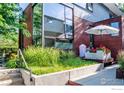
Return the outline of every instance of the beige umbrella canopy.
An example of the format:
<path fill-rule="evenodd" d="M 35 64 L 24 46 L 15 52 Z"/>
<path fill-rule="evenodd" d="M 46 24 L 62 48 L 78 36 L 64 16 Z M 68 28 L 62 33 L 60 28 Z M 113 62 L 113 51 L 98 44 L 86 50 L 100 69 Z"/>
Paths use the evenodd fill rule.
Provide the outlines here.
<path fill-rule="evenodd" d="M 100 26 L 96 26 L 92 28 L 85 31 L 85 32 L 89 34 L 98 35 L 111 34 L 115 34 L 119 32 L 119 29 L 108 26 L 104 25 L 98 25 Z"/>
<path fill-rule="evenodd" d="M 102 36 L 104 35 L 111 34 L 115 34 L 119 33 L 119 29 L 108 26 L 104 25 L 98 25 L 100 26 L 96 26 L 85 31 L 86 33 L 94 35 L 102 35 L 101 38 L 101 42 L 102 40 Z M 94 39 L 92 42 L 91 40 L 91 47 L 94 46 L 93 43 Z"/>

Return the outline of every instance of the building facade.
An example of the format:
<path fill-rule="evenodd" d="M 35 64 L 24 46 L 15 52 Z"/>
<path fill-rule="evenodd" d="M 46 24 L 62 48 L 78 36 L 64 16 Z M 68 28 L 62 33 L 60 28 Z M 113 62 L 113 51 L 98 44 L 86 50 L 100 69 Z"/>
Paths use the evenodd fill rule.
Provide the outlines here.
<path fill-rule="evenodd" d="M 103 36 L 102 44 L 106 46 L 111 49 L 112 49 L 112 57 L 116 57 L 115 53 L 117 53 L 117 51 L 123 47 L 123 43 L 122 37 L 123 39 L 122 31 L 123 31 L 122 27 L 123 23 L 123 18 L 118 16 L 122 15 L 121 11 L 118 8 L 115 4 L 111 4 L 93 3 L 65 3 L 67 4 L 59 3 L 60 4 L 56 3 L 49 4 L 51 3 L 47 3 L 43 4 L 29 4 L 24 11 L 24 13 L 26 16 L 27 27 L 31 34 L 30 38 L 25 37 L 22 35 L 20 35 L 20 43 L 21 43 L 20 47 L 26 47 L 30 45 L 42 46 L 49 47 L 54 47 L 64 49 L 73 49 L 78 56 L 79 46 L 80 44 L 84 44 L 88 47 L 90 43 L 90 42 L 94 42 L 95 47 L 98 47 L 101 42 L 100 41 L 100 36 L 94 36 L 86 34 L 84 31 L 92 27 L 100 24 L 109 25 L 117 28 L 121 31 L 116 35 L 113 35 Z"/>

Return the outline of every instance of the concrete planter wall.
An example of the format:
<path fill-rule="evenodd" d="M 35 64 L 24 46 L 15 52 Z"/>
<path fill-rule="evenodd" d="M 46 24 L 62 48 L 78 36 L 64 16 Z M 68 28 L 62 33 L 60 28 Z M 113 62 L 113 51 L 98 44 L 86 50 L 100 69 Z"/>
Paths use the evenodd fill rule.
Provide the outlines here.
<path fill-rule="evenodd" d="M 33 81 L 31 83 L 30 80 L 30 73 L 27 71 L 23 69 L 20 70 L 22 74 L 22 76 L 24 80 L 25 85 L 65 85 L 69 79 L 70 80 L 75 79 L 83 76 L 86 75 L 93 73 L 102 69 L 103 69 L 103 64 L 97 64 L 93 65 L 84 67 L 77 68 L 69 70 L 58 72 L 48 74 L 40 75 L 32 75 L 32 77 Z"/>

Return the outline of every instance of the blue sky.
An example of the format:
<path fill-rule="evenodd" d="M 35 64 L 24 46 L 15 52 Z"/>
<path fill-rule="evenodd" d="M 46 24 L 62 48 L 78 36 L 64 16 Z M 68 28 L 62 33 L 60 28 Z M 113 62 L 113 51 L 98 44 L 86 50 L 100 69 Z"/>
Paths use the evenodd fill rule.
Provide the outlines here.
<path fill-rule="evenodd" d="M 24 10 L 27 6 L 29 3 L 21 3 L 19 4 L 22 9 Z"/>

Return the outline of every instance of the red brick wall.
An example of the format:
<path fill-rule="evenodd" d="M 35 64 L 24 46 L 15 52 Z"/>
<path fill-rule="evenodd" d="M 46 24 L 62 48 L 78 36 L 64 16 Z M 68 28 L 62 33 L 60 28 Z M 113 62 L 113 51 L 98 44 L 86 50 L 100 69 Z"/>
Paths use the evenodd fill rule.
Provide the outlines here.
<path fill-rule="evenodd" d="M 32 4 L 29 4 L 29 5 L 24 12 L 24 13 L 26 17 L 27 28 L 29 31 L 31 35 L 31 37 L 24 37 L 24 47 L 29 47 L 27 46 L 32 45 Z"/>
<path fill-rule="evenodd" d="M 121 18 L 122 22 L 121 24 L 122 34 L 122 49 L 124 49 L 124 17 Z"/>
<path fill-rule="evenodd" d="M 113 37 L 109 35 L 98 36 L 94 36 L 94 45 L 97 47 L 99 47 L 100 44 L 102 44 L 106 46 L 107 47 L 112 50 L 112 57 L 116 58 L 116 56 L 118 52 L 118 49 L 119 51 L 122 47 L 122 30 L 121 23 L 122 25 L 121 21 L 121 17 L 114 18 L 105 20 L 99 22 L 93 23 L 86 20 L 85 20 L 75 17 L 74 20 L 74 32 L 75 30 L 74 35 L 75 33 L 74 38 L 74 47 L 76 54 L 79 54 L 79 46 L 80 44 L 84 44 L 88 46 L 89 46 L 89 40 L 90 42 L 89 37 L 89 35 L 83 32 L 88 28 L 89 24 L 93 24 L 94 26 L 102 24 L 107 25 L 108 25 L 112 22 L 120 22 L 120 31 L 119 36 L 115 36 Z M 124 28 L 124 23 L 123 26 Z M 124 19 L 123 20 L 124 22 Z"/>
<path fill-rule="evenodd" d="M 113 18 L 98 22 L 95 23 L 95 25 L 100 25 L 101 24 L 108 25 L 113 22 L 120 22 L 119 28 L 120 28 L 119 36 L 113 36 L 107 35 L 99 36 L 95 36 L 94 40 L 95 44 L 96 48 L 97 47 L 101 44 L 103 44 L 104 45 L 112 51 L 112 57 L 116 58 L 116 56 L 118 52 L 118 50 L 122 49 L 122 36 L 121 21 L 121 17 L 116 17 L 118 18 Z"/>
<path fill-rule="evenodd" d="M 89 46 L 90 41 L 89 43 L 90 40 L 88 39 L 90 39 L 88 33 L 87 35 L 84 31 L 88 29 L 90 24 L 91 26 L 92 24 L 93 23 L 88 21 L 75 16 L 74 19 L 74 41 L 73 45 L 74 43 L 73 47 L 74 45 L 74 50 L 77 55 L 79 54 L 79 45 L 84 44 L 88 46 Z"/>

